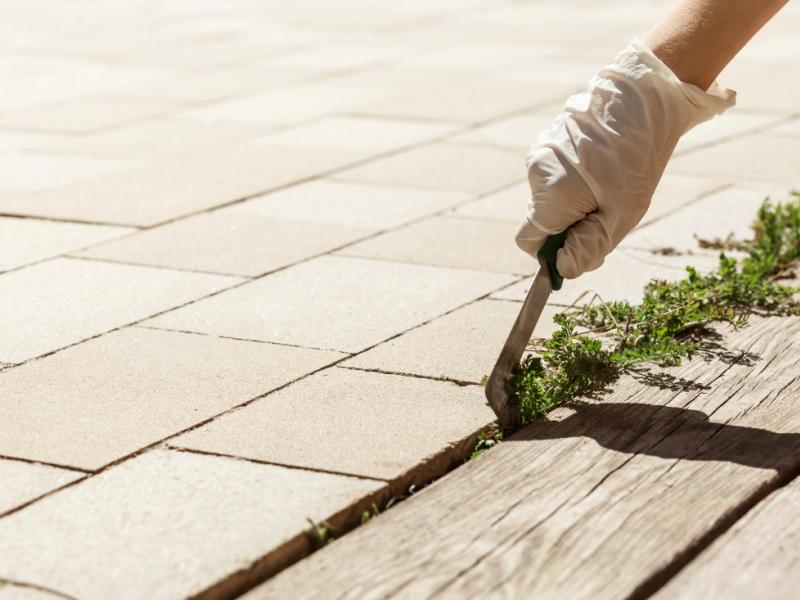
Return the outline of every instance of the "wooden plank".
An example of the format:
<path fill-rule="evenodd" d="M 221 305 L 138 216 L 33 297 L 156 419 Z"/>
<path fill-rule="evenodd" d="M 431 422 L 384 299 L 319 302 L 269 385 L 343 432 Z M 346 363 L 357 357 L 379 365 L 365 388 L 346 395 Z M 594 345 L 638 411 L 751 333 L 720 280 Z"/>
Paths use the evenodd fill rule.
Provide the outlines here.
<path fill-rule="evenodd" d="M 728 600 L 748 600 L 756 598 L 768 598 L 772 600 L 795 600 L 800 594 L 800 479 L 796 479 L 787 486 L 775 492 L 758 505 L 715 542 L 653 598 L 659 600 L 709 598 L 724 598 Z"/>
<path fill-rule="evenodd" d="M 596 598 L 640 597 L 657 588 L 747 509 L 799 470 L 800 455 L 800 408 L 795 401 L 800 393 L 800 350 L 792 345 L 800 332 L 800 318 L 755 320 L 749 328 L 724 334 L 715 356 L 700 357 L 679 368 L 623 378 L 603 400 L 572 409 L 562 408 L 404 502 L 252 591 L 247 600 L 274 598 L 385 598 L 477 597 Z"/>

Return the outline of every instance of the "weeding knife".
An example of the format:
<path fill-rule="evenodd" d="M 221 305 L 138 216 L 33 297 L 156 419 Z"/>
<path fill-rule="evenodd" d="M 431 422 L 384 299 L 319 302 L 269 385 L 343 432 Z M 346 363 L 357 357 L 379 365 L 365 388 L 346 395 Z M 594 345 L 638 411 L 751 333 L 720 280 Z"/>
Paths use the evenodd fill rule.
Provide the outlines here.
<path fill-rule="evenodd" d="M 549 236 L 537 254 L 540 263 L 540 267 L 534 278 L 521 309 L 488 380 L 485 392 L 489 404 L 497 416 L 501 427 L 518 427 L 520 422 L 520 406 L 512 400 L 507 383 L 511 376 L 514 368 L 519 362 L 532 335 L 537 322 L 552 291 L 560 289 L 563 281 L 556 268 L 556 253 L 563 245 L 566 235 L 566 231 L 559 234 Z"/>

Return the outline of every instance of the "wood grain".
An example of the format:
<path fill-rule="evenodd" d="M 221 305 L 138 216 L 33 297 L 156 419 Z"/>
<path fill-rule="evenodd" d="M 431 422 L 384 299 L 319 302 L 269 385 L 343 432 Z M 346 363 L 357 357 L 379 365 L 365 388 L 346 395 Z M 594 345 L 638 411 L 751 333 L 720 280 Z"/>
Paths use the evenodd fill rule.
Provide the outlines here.
<path fill-rule="evenodd" d="M 415 496 L 253 590 L 246 599 L 285 598 L 495 598 L 639 598 L 658 588 L 751 506 L 800 471 L 800 376 L 800 352 L 793 342 L 800 333 L 800 318 L 757 320 L 744 330 L 725 332 L 713 356 L 698 357 L 682 367 L 623 377 L 601 401 L 555 411 L 480 457 L 458 469 Z"/>
<path fill-rule="evenodd" d="M 795 600 L 800 594 L 800 479 L 796 479 L 787 486 L 775 492 L 757 506 L 714 543 L 654 597 L 658 600 L 709 598 L 724 598 L 728 600 L 748 600 L 756 598 L 768 598 L 772 600 Z"/>

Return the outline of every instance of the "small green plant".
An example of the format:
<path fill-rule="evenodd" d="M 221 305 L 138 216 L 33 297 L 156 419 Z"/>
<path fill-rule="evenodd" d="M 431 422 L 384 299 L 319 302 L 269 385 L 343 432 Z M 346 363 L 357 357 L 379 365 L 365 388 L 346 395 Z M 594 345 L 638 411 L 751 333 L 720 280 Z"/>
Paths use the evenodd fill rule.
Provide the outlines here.
<path fill-rule="evenodd" d="M 495 425 L 485 431 L 480 433 L 475 448 L 471 454 L 466 460 L 472 460 L 478 457 L 486 450 L 487 450 L 503 440 L 504 432 Z"/>
<path fill-rule="evenodd" d="M 332 542 L 336 537 L 336 530 L 328 521 L 314 522 L 311 518 L 307 518 L 310 527 L 306 530 L 306 535 L 312 547 L 312 550 L 316 550 Z"/>
<path fill-rule="evenodd" d="M 645 363 L 676 365 L 705 348 L 708 342 L 707 325 L 716 322 L 726 322 L 738 327 L 746 326 L 749 314 L 779 315 L 800 314 L 800 307 L 795 297 L 797 289 L 779 284 L 779 280 L 789 274 L 800 257 L 800 192 L 791 192 L 795 199 L 786 203 L 773 204 L 766 200 L 760 209 L 754 227 L 754 238 L 746 242 L 724 241 L 729 246 L 748 250 L 748 256 L 740 261 L 721 253 L 716 271 L 705 275 L 687 266 L 687 277 L 677 282 L 653 281 L 646 287 L 642 304 L 634 305 L 627 302 L 592 303 L 574 308 L 554 317 L 559 328 L 550 338 L 536 347 L 537 354 L 526 357 L 517 367 L 508 383 L 511 395 L 520 405 L 523 425 L 563 403 L 598 392 L 636 364 Z M 482 453 L 481 440 L 473 455 Z"/>

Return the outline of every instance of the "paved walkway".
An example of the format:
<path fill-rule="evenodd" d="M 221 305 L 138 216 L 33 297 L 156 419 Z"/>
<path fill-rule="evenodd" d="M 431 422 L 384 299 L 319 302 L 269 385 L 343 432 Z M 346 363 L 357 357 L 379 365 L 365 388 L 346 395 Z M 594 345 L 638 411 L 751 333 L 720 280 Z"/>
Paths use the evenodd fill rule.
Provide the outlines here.
<path fill-rule="evenodd" d="M 634 35 L 646 31 L 666 2 L 516 2 L 508 1 L 313 2 L 83 0 L 67 8 L 52 0 L 33 0 L 0 8 L 0 392 L 0 599 L 231 597 L 306 554 L 308 519 L 347 528 L 368 508 L 441 475 L 468 454 L 479 431 L 494 420 L 478 383 L 489 372 L 516 313 L 534 264 L 515 248 L 512 237 L 527 201 L 524 150 L 564 100 Z M 600 270 L 566 286 L 554 299 L 553 313 L 589 288 L 608 298 L 636 298 L 647 279 L 681 277 L 683 265 L 712 266 L 716 257 L 698 248 L 694 234 L 707 238 L 744 235 L 764 195 L 780 195 L 799 180 L 800 126 L 797 110 L 800 9 L 791 4 L 720 78 L 739 93 L 739 108 L 684 137 L 642 225 Z M 668 246 L 677 257 L 651 252 Z"/>

